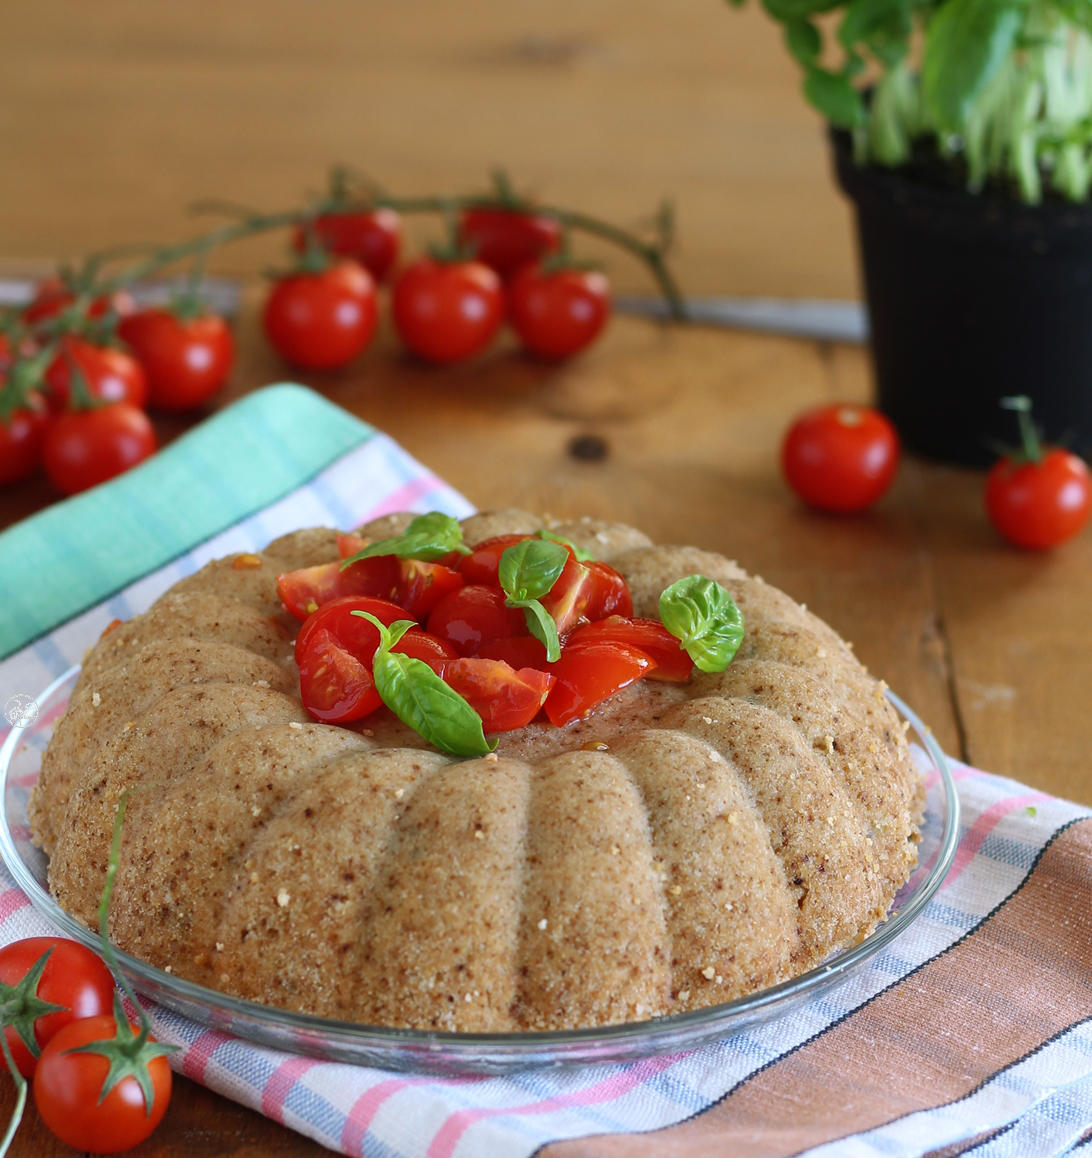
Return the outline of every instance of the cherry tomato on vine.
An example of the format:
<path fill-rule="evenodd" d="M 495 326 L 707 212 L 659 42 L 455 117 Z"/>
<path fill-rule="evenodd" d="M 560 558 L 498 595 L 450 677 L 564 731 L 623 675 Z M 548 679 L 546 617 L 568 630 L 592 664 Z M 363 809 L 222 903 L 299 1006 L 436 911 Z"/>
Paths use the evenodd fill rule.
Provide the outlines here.
<path fill-rule="evenodd" d="M 546 272 L 536 263 L 523 267 L 511 281 L 508 292 L 509 318 L 523 345 L 530 352 L 544 358 L 559 359 L 571 356 L 588 346 L 598 336 L 610 315 L 610 290 L 606 277 L 599 271 L 569 268 Z"/>
<path fill-rule="evenodd" d="M 225 385 L 234 360 L 234 341 L 229 327 L 222 317 L 212 313 L 186 319 L 166 309 L 150 309 L 141 311 L 123 319 L 118 328 L 119 335 L 132 349 L 147 374 L 150 404 L 168 410 L 185 410 L 198 406 Z"/>
<path fill-rule="evenodd" d="M 18 1070 L 25 1077 L 31 1077 L 38 1062 L 20 1032 L 32 1032 L 39 1049 L 48 1043 L 64 1026 L 77 1019 L 111 1012 L 115 989 L 114 979 L 103 961 L 94 952 L 77 942 L 59 937 L 35 937 L 12 942 L 0 949 L 0 999 L 4 1007 L 4 1031 Z M 63 1007 L 58 1011 L 36 1013 L 36 1002 Z M 34 983 L 35 968 L 48 952 L 48 956 Z"/>
<path fill-rule="evenodd" d="M 838 404 L 815 409 L 799 417 L 789 429 L 782 446 L 782 469 L 789 486 L 808 505 L 830 512 L 853 512 L 862 510 L 881 498 L 894 479 L 899 461 L 899 441 L 895 429 L 886 417 L 874 409 L 856 405 Z"/>
<path fill-rule="evenodd" d="M 277 280 L 265 305 L 263 323 L 267 337 L 276 350 L 291 364 L 305 369 L 332 370 L 344 366 L 365 349 L 374 333 L 377 317 L 375 284 L 370 274 L 354 260 L 342 259 L 323 271 L 291 273 Z"/>
<path fill-rule="evenodd" d="M 60 278 L 50 278 L 42 281 L 36 286 L 34 299 L 23 309 L 23 319 L 29 323 L 39 322 L 58 315 L 75 300 L 76 296 L 68 285 Z M 135 304 L 130 294 L 123 289 L 94 299 L 88 311 L 88 316 L 95 318 L 103 317 L 111 308 L 121 317 L 135 310 Z"/>
<path fill-rule="evenodd" d="M 562 233 L 559 223 L 552 217 L 507 208 L 482 206 L 465 210 L 460 217 L 458 236 L 461 245 L 473 249 L 477 260 L 491 268 L 504 280 L 509 279 L 525 264 L 560 249 Z"/>
<path fill-rule="evenodd" d="M 114 477 L 151 456 L 156 450 L 156 437 L 151 422 L 143 411 L 127 403 L 112 403 L 84 410 L 66 412 L 53 419 L 46 430 L 43 445 L 43 460 L 47 473 L 54 485 L 66 495 L 73 495 Z"/>
<path fill-rule="evenodd" d="M 0 418 L 0 485 L 8 485 L 23 481 L 35 471 L 41 461 L 43 440 L 48 422 L 48 413 L 45 401 L 39 394 L 33 393 L 25 399 L 25 404 L 14 410 L 6 420 Z"/>
<path fill-rule="evenodd" d="M 143 408 L 148 400 L 147 376 L 143 367 L 131 354 L 115 347 L 97 345 L 77 336 L 68 336 L 62 341 L 60 351 L 47 368 L 44 377 L 50 411 L 57 413 L 67 409 L 74 391 L 72 385 L 73 364 L 77 367 L 93 398 L 113 403 L 120 402 Z"/>
<path fill-rule="evenodd" d="M 990 469 L 985 486 L 985 504 L 990 521 L 1001 535 L 1015 545 L 1030 549 L 1043 549 L 1055 546 L 1075 536 L 1084 526 L 1092 509 L 1092 481 L 1087 465 L 1076 455 L 1057 447 L 1045 448 L 1038 462 L 1015 462 L 1009 457 L 1002 458 Z"/>
<path fill-rule="evenodd" d="M 171 1098 L 172 1076 L 165 1056 L 153 1057 L 146 1062 L 153 1093 L 150 1113 L 136 1078 L 127 1074 L 100 1102 L 100 1096 L 110 1067 L 108 1059 L 98 1054 L 69 1052 L 94 1043 L 113 1039 L 118 1027 L 113 1015 L 100 1015 L 74 1021 L 56 1034 L 44 1048 L 34 1076 L 33 1096 L 41 1118 L 58 1138 L 79 1150 L 99 1154 L 114 1153 L 133 1147 L 149 1136 L 163 1118 Z M 131 1032 L 138 1033 L 138 1027 L 130 1025 Z"/>
<path fill-rule="evenodd" d="M 395 282 L 392 300 L 393 321 L 403 343 L 413 352 L 434 363 L 447 364 L 465 360 L 484 350 L 494 338 L 504 319 L 505 307 L 501 280 L 491 268 L 477 261 L 441 262 L 427 256 L 411 264 Z"/>
<path fill-rule="evenodd" d="M 371 211 L 339 214 L 323 214 L 314 219 L 313 228 L 318 240 L 328 253 L 357 260 L 378 283 L 384 281 L 396 262 L 401 244 L 401 219 L 395 210 L 385 207 L 380 207 Z M 293 237 L 293 246 L 296 252 L 303 253 L 306 248 L 306 236 L 303 228 L 298 226 Z"/>

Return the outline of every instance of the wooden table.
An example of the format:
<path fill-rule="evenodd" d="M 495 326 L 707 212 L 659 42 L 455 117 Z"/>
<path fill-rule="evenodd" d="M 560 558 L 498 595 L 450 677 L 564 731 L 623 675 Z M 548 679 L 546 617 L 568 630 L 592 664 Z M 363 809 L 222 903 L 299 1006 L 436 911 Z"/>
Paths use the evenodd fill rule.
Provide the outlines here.
<path fill-rule="evenodd" d="M 312 7 L 285 0 L 228 5 L 151 6 L 112 0 L 90 7 L 69 2 L 13 7 L 0 51 L 12 115 L 0 125 L 7 172 L 0 233 L 8 270 L 136 237 L 176 238 L 194 229 L 179 212 L 186 200 L 213 193 L 274 207 L 290 204 L 333 159 L 358 160 L 397 190 L 424 192 L 472 188 L 498 159 L 554 200 L 625 222 L 652 208 L 661 192 L 675 195 L 681 214 L 680 274 L 689 291 L 850 297 L 856 291 L 848 217 L 830 184 L 818 125 L 797 96 L 797 77 L 758 12 L 728 13 L 691 0 L 664 6 L 574 1 L 544 8 L 476 0 L 454 7 L 432 0 L 409 6 L 331 2 L 317 26 Z M 824 400 L 869 398 L 871 372 L 863 349 L 722 330 L 672 328 L 620 317 L 593 352 L 557 369 L 528 362 L 506 341 L 473 365 L 439 372 L 413 363 L 384 332 L 364 357 L 343 373 L 302 380 L 391 435 L 481 507 L 514 504 L 560 516 L 583 513 L 633 522 L 659 540 L 688 542 L 728 554 L 809 605 L 855 643 L 859 656 L 925 717 L 949 753 L 1048 791 L 1091 804 L 1092 533 L 1051 554 L 1018 553 L 999 542 L 981 512 L 982 475 L 910 459 L 889 496 L 869 515 L 839 519 L 806 511 L 788 494 L 776 466 L 780 434 L 795 411 Z M 319 1147 L 182 1079 L 163 1127 L 138 1154 L 318 1154 Z M 219 405 L 288 373 L 262 343 L 257 325 L 258 283 L 250 280 L 239 324 L 239 369 Z M 0 528 L 55 499 L 43 479 L 0 494 Z M 71 1154 L 48 1135 L 29 1110 L 12 1154 Z M 277 254 L 269 242 L 225 254 L 220 269 L 252 275 Z M 606 453 L 596 462 L 573 456 L 574 438 L 600 438 Z M 622 260 L 610 271 L 627 288 L 647 288 L 642 271 Z M 163 439 L 179 434 L 189 420 L 160 419 Z M 10 1106 L 10 1087 L 0 1082 L 0 1115 Z"/>

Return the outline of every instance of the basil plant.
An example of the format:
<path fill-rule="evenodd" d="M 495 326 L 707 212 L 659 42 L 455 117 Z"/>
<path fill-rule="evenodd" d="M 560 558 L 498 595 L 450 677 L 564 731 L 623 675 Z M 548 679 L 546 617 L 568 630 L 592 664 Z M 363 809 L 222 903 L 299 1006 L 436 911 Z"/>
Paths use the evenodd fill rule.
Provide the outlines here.
<path fill-rule="evenodd" d="M 832 124 L 852 131 L 857 162 L 897 166 L 909 160 L 913 141 L 932 136 L 941 155 L 964 161 L 969 189 L 979 191 L 991 178 L 1014 183 L 1022 200 L 1037 204 L 1047 186 L 1073 202 L 1088 198 L 1092 176 L 1092 0 L 760 0 L 766 12 L 783 26 L 786 45 L 804 71 L 803 87 L 806 98 Z"/>

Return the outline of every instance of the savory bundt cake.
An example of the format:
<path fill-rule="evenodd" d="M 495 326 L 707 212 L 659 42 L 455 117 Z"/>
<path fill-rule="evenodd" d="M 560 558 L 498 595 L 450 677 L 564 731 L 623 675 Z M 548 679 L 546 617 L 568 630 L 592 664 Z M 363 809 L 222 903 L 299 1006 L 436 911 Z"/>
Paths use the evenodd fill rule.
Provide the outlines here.
<path fill-rule="evenodd" d="M 293 646 L 300 627 L 277 595 L 279 575 L 339 560 L 339 535 L 319 528 L 285 535 L 260 552 L 219 560 L 180 582 L 147 612 L 111 629 L 88 654 L 67 711 L 55 729 L 30 806 L 34 837 L 50 855 L 49 881 L 60 905 L 94 927 L 118 802 L 128 800 L 109 928 L 116 945 L 178 976 L 245 999 L 360 1024 L 478 1032 L 537 1031 L 638 1021 L 721 1003 L 796 975 L 870 933 L 913 868 L 923 793 L 902 728 L 878 684 L 834 631 L 784 594 L 720 556 L 687 547 L 656 546 L 632 528 L 585 519 L 550 529 L 568 547 L 609 563 L 627 581 L 635 616 L 656 617 L 661 591 L 697 573 L 720 584 L 743 614 L 743 642 L 724 670 L 672 681 L 636 679 L 583 717 L 558 727 L 543 718 L 495 736 L 496 750 L 465 758 L 440 751 L 385 707 L 351 724 L 321 723 L 303 706 Z M 503 534 L 535 534 L 543 522 L 522 511 L 500 511 L 462 520 L 463 539 L 470 548 Z M 400 535 L 414 516 L 396 514 L 358 529 L 356 544 Z"/>

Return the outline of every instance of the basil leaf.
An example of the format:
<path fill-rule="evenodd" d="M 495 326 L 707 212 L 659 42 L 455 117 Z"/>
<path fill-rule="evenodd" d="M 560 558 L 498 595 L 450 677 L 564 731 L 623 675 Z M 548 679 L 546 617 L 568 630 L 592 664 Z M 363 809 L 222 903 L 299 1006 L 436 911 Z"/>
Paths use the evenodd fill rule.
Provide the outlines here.
<path fill-rule="evenodd" d="M 828 120 L 836 126 L 851 128 L 862 126 L 865 122 L 864 104 L 861 96 L 846 77 L 812 65 L 808 68 L 803 87 L 805 95 L 811 104 Z"/>
<path fill-rule="evenodd" d="M 788 50 L 801 66 L 807 68 L 814 64 L 820 54 L 822 46 L 821 35 L 816 25 L 805 19 L 798 19 L 787 24 L 785 28 L 785 39 Z"/>
<path fill-rule="evenodd" d="M 699 669 L 706 672 L 722 672 L 734 656 L 743 638 L 744 626 L 742 614 L 726 590 L 713 580 L 700 575 L 691 575 L 671 585 L 661 594 L 659 606 L 661 622 L 676 637 Z"/>
<path fill-rule="evenodd" d="M 406 620 L 397 621 L 388 628 L 375 616 L 363 610 L 350 613 L 371 622 L 380 632 L 380 645 L 373 658 L 372 667 L 376 689 L 384 703 L 401 720 L 442 751 L 459 756 L 483 755 L 495 749 L 498 742 L 485 740 L 482 719 L 464 698 L 446 683 L 423 661 L 389 650 L 416 623 Z"/>
<path fill-rule="evenodd" d="M 484 735 L 482 719 L 464 698 L 446 683 L 421 660 L 380 649 L 373 660 L 375 685 L 384 703 L 404 722 L 437 748 L 456 756 L 484 755 L 496 748 L 498 740 L 487 741 Z"/>
<path fill-rule="evenodd" d="M 498 577 L 501 586 L 507 596 L 518 603 L 539 599 L 549 592 L 561 574 L 569 558 L 568 551 L 559 543 L 542 539 L 528 539 L 507 548 L 502 554 L 499 562 Z"/>
<path fill-rule="evenodd" d="M 593 553 L 581 547 L 566 537 L 546 529 L 541 529 L 536 533 L 539 538 L 558 543 L 570 549 L 576 559 L 580 562 L 594 561 L 595 557 Z"/>
<path fill-rule="evenodd" d="M 456 551 L 467 555 L 471 552 L 463 543 L 462 529 L 457 520 L 438 512 L 431 513 L 414 518 L 401 536 L 379 540 L 368 545 L 360 551 L 342 561 L 341 565 L 343 569 L 352 563 L 367 558 L 392 555 L 401 558 L 412 558 L 424 561 L 434 561 Z"/>
<path fill-rule="evenodd" d="M 548 662 L 556 662 L 560 657 L 560 641 L 555 620 L 538 600 L 523 602 L 507 600 L 508 605 L 523 607 L 527 628 L 535 638 L 542 642 L 546 649 Z"/>
<path fill-rule="evenodd" d="M 930 19 L 925 53 L 922 63 L 922 84 L 927 108 L 938 129 L 950 133 L 962 133 L 975 100 L 997 74 L 1012 51 L 1026 16 L 1027 5 L 1013 0 L 946 0 Z"/>

